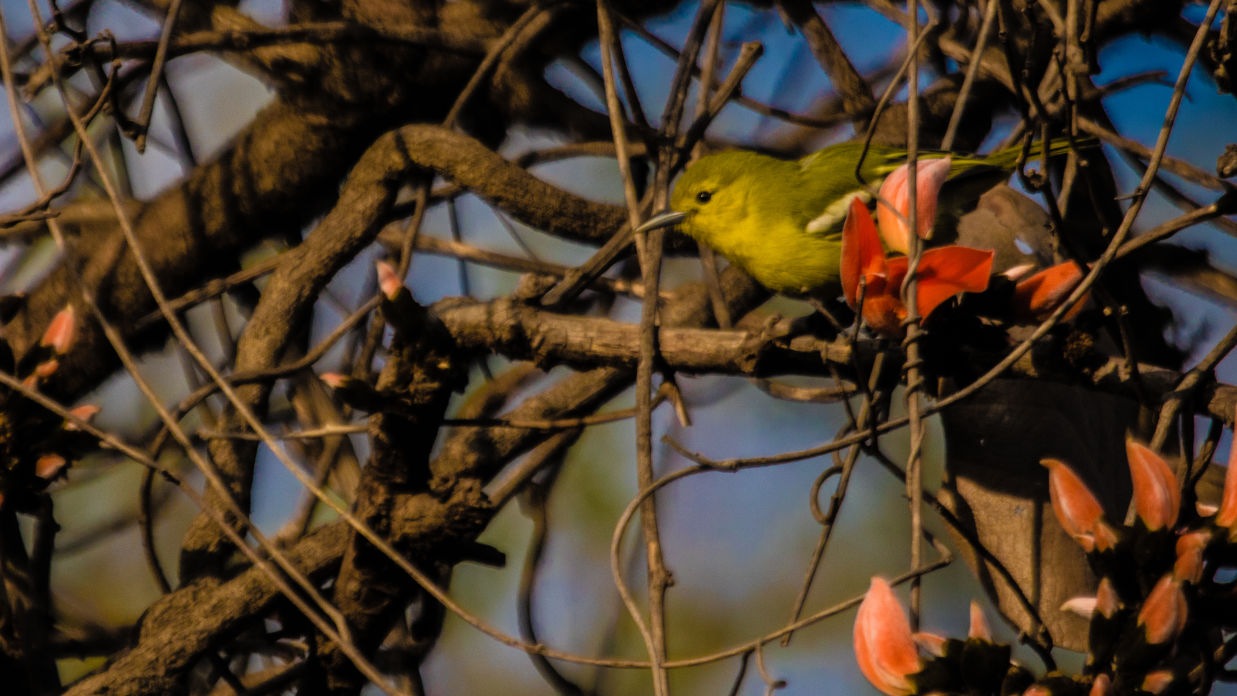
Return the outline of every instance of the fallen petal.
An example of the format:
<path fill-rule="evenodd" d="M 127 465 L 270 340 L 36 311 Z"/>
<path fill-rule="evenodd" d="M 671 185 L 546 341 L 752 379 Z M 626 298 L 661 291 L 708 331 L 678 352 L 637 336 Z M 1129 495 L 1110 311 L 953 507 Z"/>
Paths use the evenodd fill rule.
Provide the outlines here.
<path fill-rule="evenodd" d="M 909 621 L 888 583 L 883 578 L 873 577 L 870 586 L 858 610 L 854 627 L 854 644 L 857 661 L 862 673 L 877 689 L 890 696 L 908 696 L 916 691 L 910 677 L 919 672 L 922 667 L 910 629 Z"/>
<path fill-rule="evenodd" d="M 1127 439 L 1126 444 L 1127 457 L 1132 478 L 1134 503 L 1138 516 L 1151 531 L 1174 526 L 1179 513 L 1180 499 L 1179 486 L 1171 469 L 1162 457 L 1144 445 L 1132 439 Z"/>

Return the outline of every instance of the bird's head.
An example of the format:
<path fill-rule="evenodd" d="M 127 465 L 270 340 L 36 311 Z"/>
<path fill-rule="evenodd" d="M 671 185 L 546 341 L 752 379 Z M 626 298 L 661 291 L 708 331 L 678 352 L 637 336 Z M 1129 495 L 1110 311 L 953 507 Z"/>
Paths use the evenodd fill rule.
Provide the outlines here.
<path fill-rule="evenodd" d="M 717 234 L 741 222 L 746 216 L 746 209 L 753 176 L 753 166 L 766 157 L 750 152 L 732 151 L 705 156 L 690 164 L 676 184 L 670 199 L 670 208 L 685 215 L 680 225 L 684 232 L 708 244 Z"/>

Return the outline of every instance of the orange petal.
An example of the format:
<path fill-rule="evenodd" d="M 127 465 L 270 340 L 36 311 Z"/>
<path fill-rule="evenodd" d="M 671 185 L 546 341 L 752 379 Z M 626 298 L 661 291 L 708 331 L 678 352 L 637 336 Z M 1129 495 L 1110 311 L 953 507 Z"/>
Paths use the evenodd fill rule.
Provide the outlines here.
<path fill-rule="evenodd" d="M 1181 535 L 1177 540 L 1175 549 L 1176 557 L 1173 568 L 1173 577 L 1181 581 L 1198 585 L 1201 580 L 1204 568 L 1204 552 L 1211 540 L 1212 534 L 1207 530 L 1198 530 Z"/>
<path fill-rule="evenodd" d="M 34 375 L 41 379 L 46 379 L 56 372 L 59 367 L 59 361 L 53 358 L 37 364 L 34 370 Z"/>
<path fill-rule="evenodd" d="M 961 292 L 981 292 L 987 288 L 994 254 L 992 250 L 983 250 L 960 246 L 947 246 L 925 251 L 922 255 L 917 273 L 918 277 L 917 301 L 919 314 L 925 318 L 942 303 Z"/>
<path fill-rule="evenodd" d="M 1102 551 L 1116 543 L 1115 533 L 1104 523 L 1102 506 L 1076 473 L 1066 463 L 1053 459 L 1044 459 L 1040 462 L 1049 469 L 1049 488 L 1051 503 L 1057 518 L 1063 529 L 1077 540 L 1088 552 L 1095 549 Z"/>
<path fill-rule="evenodd" d="M 1180 499 L 1179 486 L 1172 471 L 1164 459 L 1144 445 L 1132 439 L 1127 439 L 1126 444 L 1127 457 L 1132 478 L 1134 502 L 1137 513 L 1148 529 L 1153 531 L 1175 525 L 1179 513 Z"/>
<path fill-rule="evenodd" d="M 1106 674 L 1101 674 L 1096 676 L 1092 684 L 1089 692 L 1089 696 L 1108 696 L 1112 690 L 1112 682 L 1110 677 Z"/>
<path fill-rule="evenodd" d="M 337 389 L 344 385 L 348 381 L 348 377 L 339 373 L 329 372 L 320 375 L 320 380 L 322 381 L 332 388 Z"/>
<path fill-rule="evenodd" d="M 992 641 L 991 629 L 981 608 L 975 600 L 972 600 L 970 604 L 969 624 L 968 637 L 988 641 Z"/>
<path fill-rule="evenodd" d="M 844 295 L 849 306 L 853 309 L 858 305 L 860 279 L 869 274 L 885 274 L 885 255 L 881 247 L 875 224 L 866 206 L 858 196 L 851 200 L 850 208 L 843 227 L 840 272 Z"/>
<path fill-rule="evenodd" d="M 1137 624 L 1143 627 L 1147 643 L 1153 645 L 1163 644 L 1176 638 L 1184 627 L 1187 619 L 1187 603 L 1180 582 L 1170 573 L 1160 579 L 1144 601 L 1137 619 Z"/>
<path fill-rule="evenodd" d="M 916 691 L 909 677 L 919 672 L 922 667 L 911 633 L 908 619 L 888 583 L 879 577 L 873 577 L 870 587 L 858 609 L 854 630 L 854 643 L 857 662 L 862 673 L 877 689 L 890 696 L 908 696 Z"/>
<path fill-rule="evenodd" d="M 1041 321 L 1052 313 L 1062 301 L 1066 299 L 1082 277 L 1082 273 L 1077 264 L 1071 261 L 1058 264 L 1043 270 L 1020 282 L 1015 287 L 1013 302 L 1013 313 L 1016 318 L 1023 321 Z M 1064 317 L 1068 319 L 1080 311 L 1084 303 L 1080 300 Z"/>
<path fill-rule="evenodd" d="M 39 457 L 35 464 L 35 475 L 44 479 L 51 479 L 68 464 L 63 456 L 53 453 L 48 453 Z"/>
<path fill-rule="evenodd" d="M 72 305 L 67 305 L 54 316 L 40 340 L 40 345 L 44 347 L 50 347 L 58 354 L 64 354 L 70 347 L 75 335 L 75 315 Z"/>
<path fill-rule="evenodd" d="M 1230 453 L 1220 508 L 1216 515 L 1215 524 L 1224 528 L 1232 528 L 1237 521 L 1237 440 L 1230 449 Z"/>
<path fill-rule="evenodd" d="M 864 322 L 874 331 L 880 335 L 892 338 L 900 338 L 904 333 L 904 327 L 902 323 L 907 314 L 906 308 L 898 297 L 883 293 L 869 297 L 865 297 L 862 313 Z"/>
<path fill-rule="evenodd" d="M 102 409 L 99 406 L 91 404 L 86 404 L 75 407 L 68 412 L 81 420 L 88 422 Z M 70 422 L 66 422 L 64 426 L 65 430 L 73 431 L 78 430 L 78 426 L 74 423 Z"/>
<path fill-rule="evenodd" d="M 1162 693 L 1170 686 L 1174 678 L 1170 670 L 1165 669 L 1147 673 L 1140 687 L 1141 690 L 1154 695 Z"/>

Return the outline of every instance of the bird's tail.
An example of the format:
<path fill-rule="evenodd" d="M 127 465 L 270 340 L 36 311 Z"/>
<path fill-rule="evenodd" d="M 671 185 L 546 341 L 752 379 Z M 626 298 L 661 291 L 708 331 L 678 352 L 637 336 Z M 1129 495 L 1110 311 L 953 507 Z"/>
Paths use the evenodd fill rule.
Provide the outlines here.
<path fill-rule="evenodd" d="M 955 156 L 951 170 L 952 176 L 977 167 L 984 168 L 991 167 L 998 168 L 1007 173 L 1012 172 L 1022 154 L 1022 145 L 1018 144 L 984 156 Z M 1099 146 L 1099 141 L 1091 135 L 1073 138 L 1061 137 L 1049 140 L 1046 149 L 1042 140 L 1032 144 L 1027 153 L 1027 160 L 1041 159 L 1045 156 L 1052 157 L 1063 155 L 1070 151 L 1072 146 L 1081 152 Z"/>

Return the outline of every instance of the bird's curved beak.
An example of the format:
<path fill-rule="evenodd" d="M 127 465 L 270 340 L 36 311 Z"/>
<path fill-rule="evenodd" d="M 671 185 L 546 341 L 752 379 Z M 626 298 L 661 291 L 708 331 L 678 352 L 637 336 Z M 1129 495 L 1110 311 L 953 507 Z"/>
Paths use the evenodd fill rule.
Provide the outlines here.
<path fill-rule="evenodd" d="M 666 227 L 677 224 L 687 217 L 686 213 L 666 210 L 656 214 L 648 219 L 634 230 L 635 233 L 644 233 L 657 228 Z"/>

